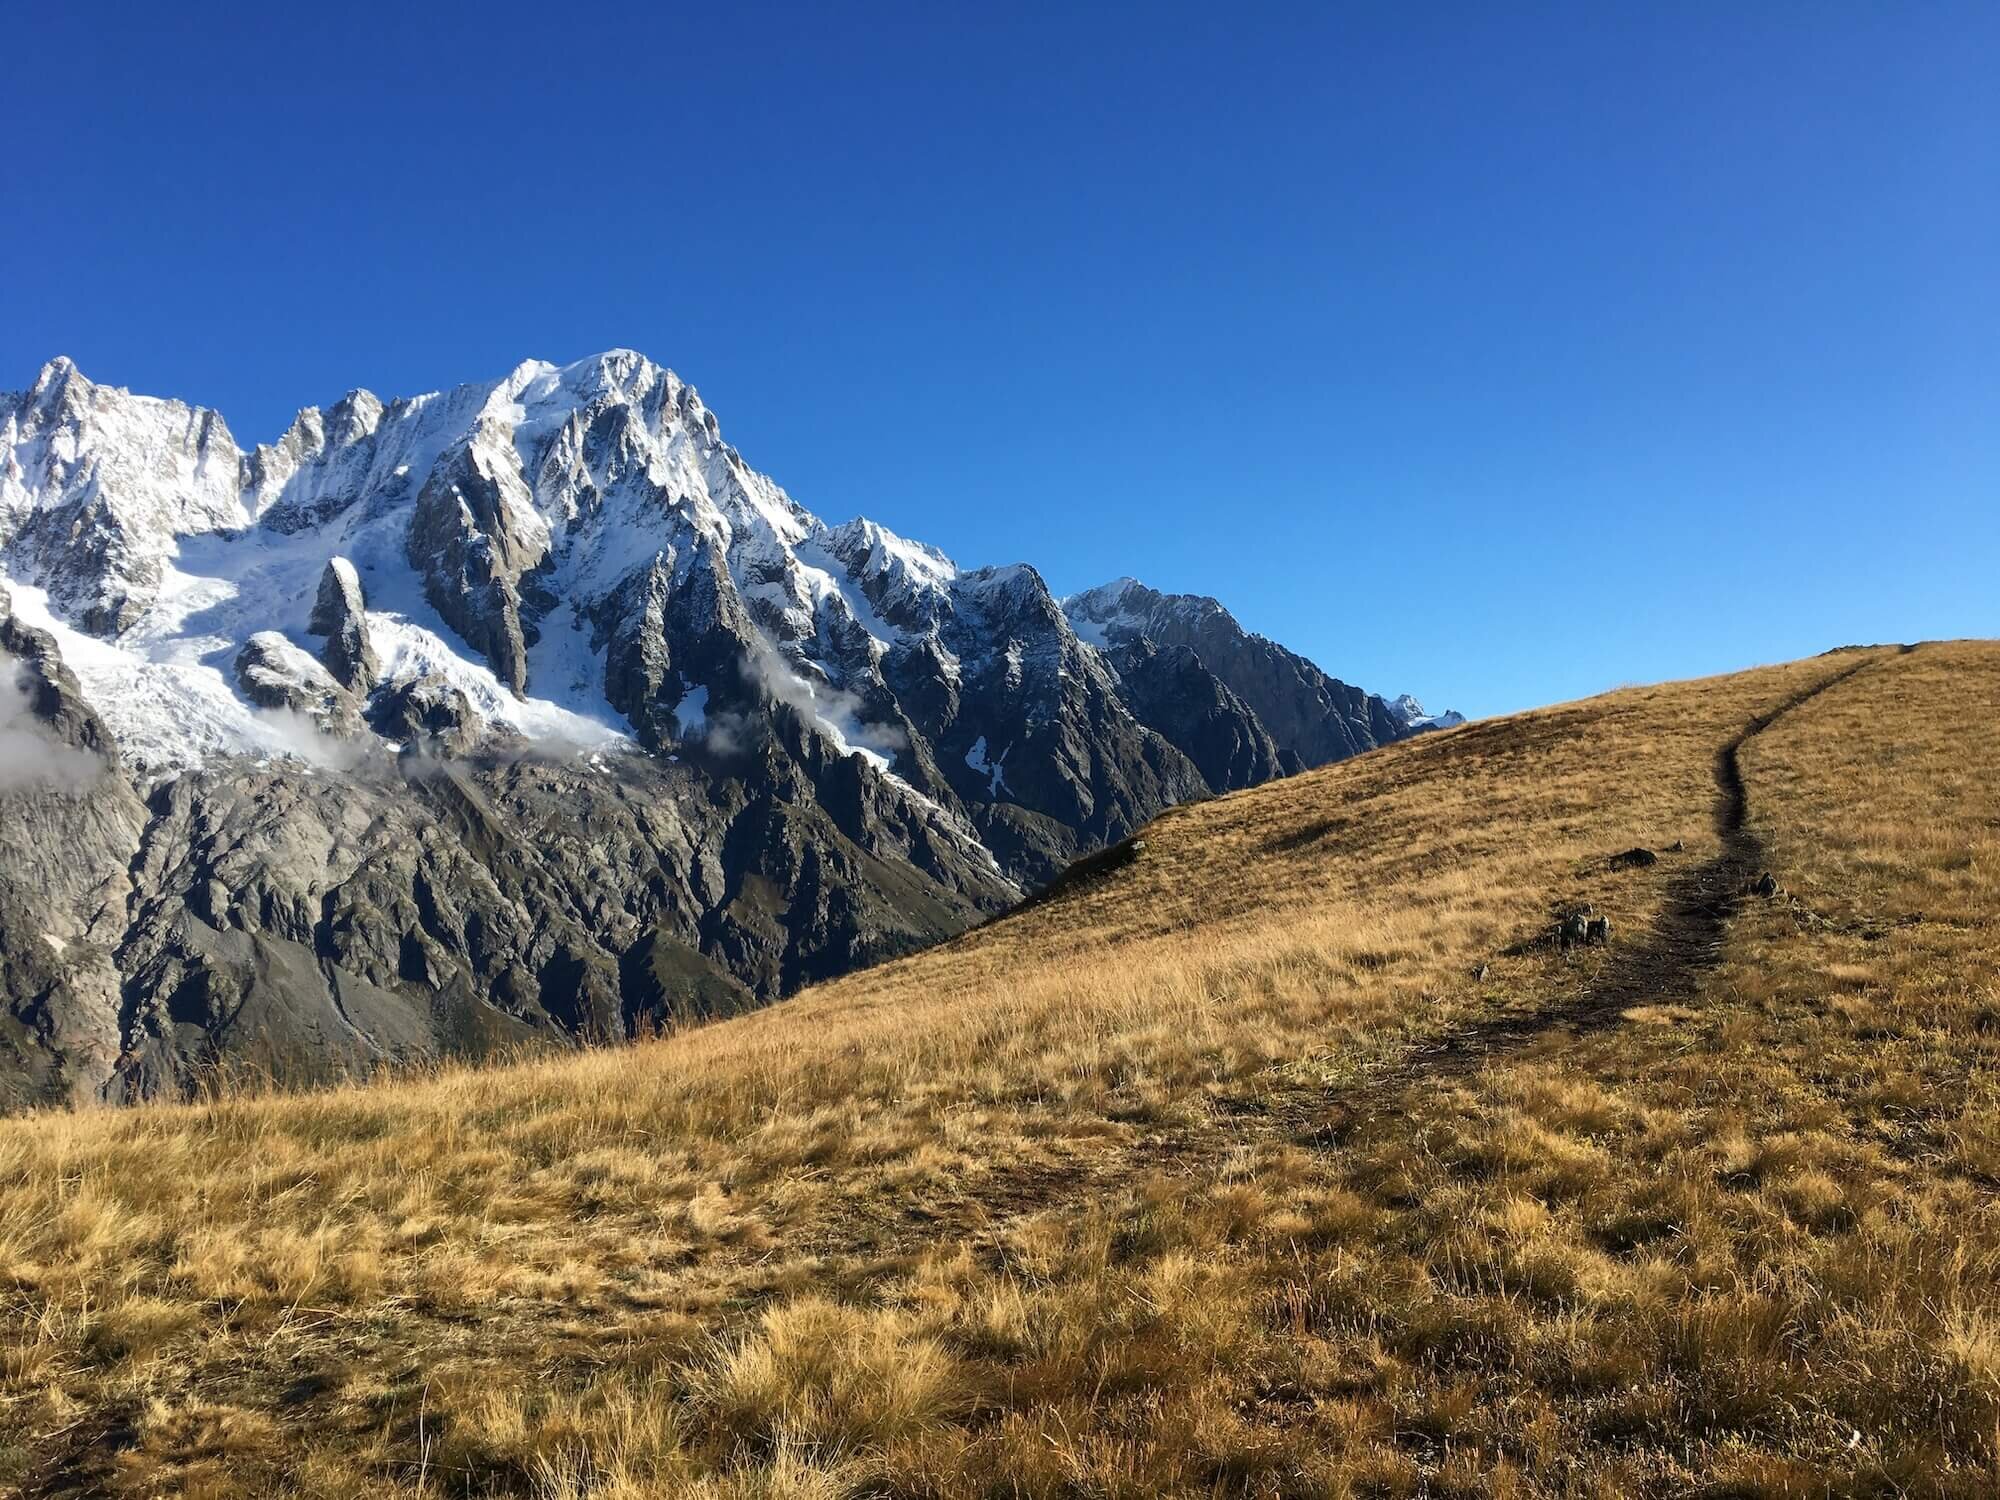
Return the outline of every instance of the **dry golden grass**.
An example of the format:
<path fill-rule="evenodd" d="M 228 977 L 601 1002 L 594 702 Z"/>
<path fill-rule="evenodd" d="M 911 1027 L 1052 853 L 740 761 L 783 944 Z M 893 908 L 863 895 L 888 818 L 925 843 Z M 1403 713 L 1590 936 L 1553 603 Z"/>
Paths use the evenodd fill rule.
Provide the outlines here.
<path fill-rule="evenodd" d="M 739 1020 L 619 1051 L 334 1091 L 0 1122 L 0 1493 L 632 1497 L 663 1495 L 1990 1495 L 2000 1483 L 2000 933 L 2000 754 L 1971 709 L 2000 702 L 2000 647 L 1948 644 L 1842 655 L 1603 698 L 1440 735 L 1161 818 L 1135 865 L 943 947 Z M 1787 893 L 1737 909 L 1711 966 L 1672 965 L 1623 1013 L 1566 1029 L 1674 904 L 1675 882 L 1719 854 L 1715 755 L 1756 716 L 1853 670 L 1743 746 L 1750 826 Z M 1567 956 L 1536 940 L 1580 901 L 1610 915 L 1619 942 Z M 1614 851 L 1679 841 L 1652 869 L 1613 870 Z"/>

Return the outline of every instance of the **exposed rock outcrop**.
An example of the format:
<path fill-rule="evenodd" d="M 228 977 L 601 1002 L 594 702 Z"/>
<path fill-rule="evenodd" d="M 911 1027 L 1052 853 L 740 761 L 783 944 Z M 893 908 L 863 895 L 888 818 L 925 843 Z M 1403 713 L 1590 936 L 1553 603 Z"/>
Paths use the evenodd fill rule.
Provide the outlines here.
<path fill-rule="evenodd" d="M 1122 674 L 1147 658 L 1145 648 L 1184 648 L 1254 715 L 1265 736 L 1298 766 L 1316 766 L 1407 737 L 1423 726 L 1406 723 L 1385 699 L 1332 678 L 1311 662 L 1264 637 L 1246 631 L 1218 601 L 1203 596 L 1163 594 L 1127 578 L 1066 600 L 1071 620 L 1098 641 Z"/>
<path fill-rule="evenodd" d="M 529 635 L 522 622 L 520 584 L 523 576 L 543 559 L 547 534 L 490 471 L 478 448 L 469 447 L 433 473 L 419 493 L 407 534 L 407 557 L 423 578 L 426 599 L 470 647 L 486 656 L 494 671 L 518 696 L 527 688 Z"/>
<path fill-rule="evenodd" d="M 6 590 L 0 588 L 0 1108 L 89 1100 L 115 1067 L 120 1047 L 121 974 L 114 961 L 131 887 L 128 870 L 146 820 L 145 808 L 122 775 L 112 735 L 82 693 L 49 634 L 20 622 Z"/>
<path fill-rule="evenodd" d="M 321 660 L 341 686 L 364 694 L 375 684 L 381 667 L 368 635 L 364 595 L 358 572 L 350 560 L 338 556 L 330 558 L 322 574 L 307 629 L 326 638 Z"/>
<path fill-rule="evenodd" d="M 438 679 L 425 677 L 406 681 L 379 694 L 373 706 L 371 722 L 377 732 L 403 750 L 444 757 L 465 756 L 474 752 L 484 735 L 485 723 L 462 690 Z"/>
<path fill-rule="evenodd" d="M 297 715 L 326 734 L 345 739 L 359 734 L 363 728 L 357 702 L 320 662 L 276 632 L 260 632 L 252 636 L 236 654 L 233 671 L 241 694 L 258 707 Z"/>

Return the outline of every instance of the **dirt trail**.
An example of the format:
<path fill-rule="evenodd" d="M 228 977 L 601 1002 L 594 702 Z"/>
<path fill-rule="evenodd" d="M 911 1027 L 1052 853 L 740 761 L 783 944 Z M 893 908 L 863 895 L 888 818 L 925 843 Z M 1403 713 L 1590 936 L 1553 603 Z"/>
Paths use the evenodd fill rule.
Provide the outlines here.
<path fill-rule="evenodd" d="M 1742 747 L 1773 724 L 1882 659 L 1871 655 L 1786 700 L 1754 720 L 1716 752 L 1713 823 L 1722 845 L 1719 854 L 1672 877 L 1661 917 L 1639 940 L 1613 948 L 1613 956 L 1580 996 L 1556 1000 L 1535 1009 L 1493 1017 L 1440 1039 L 1412 1056 L 1398 1072 L 1404 1082 L 1415 1076 L 1462 1073 L 1559 1028 L 1579 1035 L 1612 1027 L 1634 1006 L 1663 998 L 1690 996 L 1701 973 L 1718 962 L 1728 924 L 1743 902 L 1749 885 L 1763 870 L 1767 855 L 1763 842 L 1748 825 L 1748 801 L 1739 758 Z"/>
<path fill-rule="evenodd" d="M 1263 1095 L 1253 1108 L 1136 1141 L 1112 1159 L 1065 1169 L 996 1173 L 961 1200 L 921 1222 L 923 1240 L 962 1234 L 986 1253 L 994 1253 L 1012 1225 L 1086 1197 L 1102 1201 L 1157 1170 L 1181 1175 L 1211 1166 L 1232 1150 L 1263 1141 L 1323 1141 L 1380 1109 L 1393 1108 L 1396 1095 L 1413 1085 L 1462 1075 L 1557 1031 L 1575 1037 L 1614 1028 L 1634 1006 L 1693 995 L 1702 973 L 1718 964 L 1729 922 L 1747 898 L 1747 889 L 1765 867 L 1767 850 L 1748 822 L 1748 795 L 1739 758 L 1744 746 L 1783 717 L 1886 658 L 1872 653 L 1759 715 L 1716 751 L 1712 823 L 1722 843 L 1719 853 L 1672 876 L 1659 919 L 1641 936 L 1614 944 L 1609 960 L 1582 990 L 1559 995 L 1536 1007 L 1492 1016 L 1418 1043 L 1365 1082 L 1335 1089 L 1302 1088 Z M 885 1237 L 916 1249 L 907 1223 Z"/>

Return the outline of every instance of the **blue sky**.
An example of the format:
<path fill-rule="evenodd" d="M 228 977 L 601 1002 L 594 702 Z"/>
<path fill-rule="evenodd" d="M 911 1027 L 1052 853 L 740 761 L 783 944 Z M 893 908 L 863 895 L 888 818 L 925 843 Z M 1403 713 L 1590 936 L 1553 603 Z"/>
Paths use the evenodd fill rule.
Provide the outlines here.
<path fill-rule="evenodd" d="M 2000 632 L 2000 7 L 1983 5 L 887 6 L 519 7 L 34 6 L 13 17 L 1 110 L 11 219 L 0 245 L 0 387 L 21 387 L 59 351 L 96 379 L 218 406 L 246 444 L 356 385 L 403 394 L 623 345 L 643 350 L 697 383 L 746 457 L 831 521 L 863 512 L 973 564 L 1030 559 L 1064 592 L 1128 572 L 1164 588 L 1207 593 L 1344 678 L 1479 714 L 1876 640 Z"/>

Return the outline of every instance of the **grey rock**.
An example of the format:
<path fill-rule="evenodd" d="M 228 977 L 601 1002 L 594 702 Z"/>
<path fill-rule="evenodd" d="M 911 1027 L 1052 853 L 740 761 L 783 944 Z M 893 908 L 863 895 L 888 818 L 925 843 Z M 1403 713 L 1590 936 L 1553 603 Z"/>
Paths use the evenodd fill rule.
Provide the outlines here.
<path fill-rule="evenodd" d="M 0 766 L 0 1108 L 90 1101 L 119 1056 L 122 977 L 114 961 L 132 885 L 128 869 L 147 811 L 121 773 L 113 737 L 79 689 L 50 636 L 17 620 L 8 593 L 0 588 L 0 692 L 19 695 L 6 727 L 11 740 Z"/>
<path fill-rule="evenodd" d="M 810 982 L 947 937 L 1010 897 L 989 865 L 946 853 L 939 878 L 921 873 L 911 830 L 873 824 L 866 849 L 843 836 L 821 807 L 776 800 L 685 766 L 627 754 L 597 770 L 572 760 L 414 757 L 379 757 L 336 777 L 290 763 L 209 769 L 165 781 L 142 808 L 121 797 L 71 810 L 62 836 L 93 829 L 105 893 L 77 902 L 75 860 L 62 860 L 64 901 L 105 910 L 101 929 L 59 951 L 40 935 L 76 930 L 26 881 L 0 880 L 0 983 L 11 1019 L 0 1019 L 0 1102 L 59 1098 L 123 1099 L 186 1093 L 217 1066 L 318 1082 L 431 1059 L 621 1038 L 744 1009 Z"/>
<path fill-rule="evenodd" d="M 11 594 L 0 586 L 0 666 L 6 667 L 13 687 L 25 697 L 23 706 L 54 742 L 94 755 L 106 773 L 115 774 L 120 768 L 114 737 L 85 698 L 75 677 L 64 663 L 53 638 L 45 631 L 26 625 L 15 616 Z"/>
<path fill-rule="evenodd" d="M 1288 760 L 1253 711 L 1221 678 L 1209 671 L 1195 650 L 1181 644 L 1161 647 L 1142 637 L 1132 642 L 1117 658 L 1126 703 L 1136 718 L 1182 750 L 1194 763 L 1210 789 L 1219 792 L 1252 786 L 1285 774 Z"/>
<path fill-rule="evenodd" d="M 318 661 L 275 632 L 261 632 L 250 637 L 234 658 L 234 673 L 240 693 L 255 706 L 299 716 L 323 734 L 349 740 L 364 730 L 358 703 Z"/>
<path fill-rule="evenodd" d="M 373 702 L 369 720 L 376 732 L 407 753 L 458 757 L 472 753 L 485 737 L 485 723 L 462 690 L 436 678 L 416 678 L 384 690 Z"/>
<path fill-rule="evenodd" d="M 1164 594 L 1128 579 L 1072 597 L 1065 604 L 1072 618 L 1103 633 L 1106 653 L 1121 671 L 1136 658 L 1138 641 L 1151 642 L 1155 648 L 1186 647 L 1256 718 L 1258 727 L 1295 768 L 1321 765 L 1424 731 L 1404 722 L 1387 700 L 1334 679 L 1310 662 L 1266 638 L 1246 631 L 1220 602 L 1204 596 Z"/>
<path fill-rule="evenodd" d="M 467 643 L 485 656 L 501 679 L 518 694 L 527 687 L 527 649 L 532 640 L 521 615 L 521 579 L 546 556 L 542 541 L 521 531 L 519 508 L 509 502 L 500 477 L 491 472 L 480 452 L 468 445 L 439 465 L 419 492 L 407 535 L 407 557 L 423 578 L 427 600 Z"/>
<path fill-rule="evenodd" d="M 381 667 L 368 635 L 364 595 L 357 570 L 347 558 L 330 558 L 319 583 L 309 624 L 310 632 L 326 638 L 321 659 L 340 686 L 366 694 L 376 681 Z"/>

